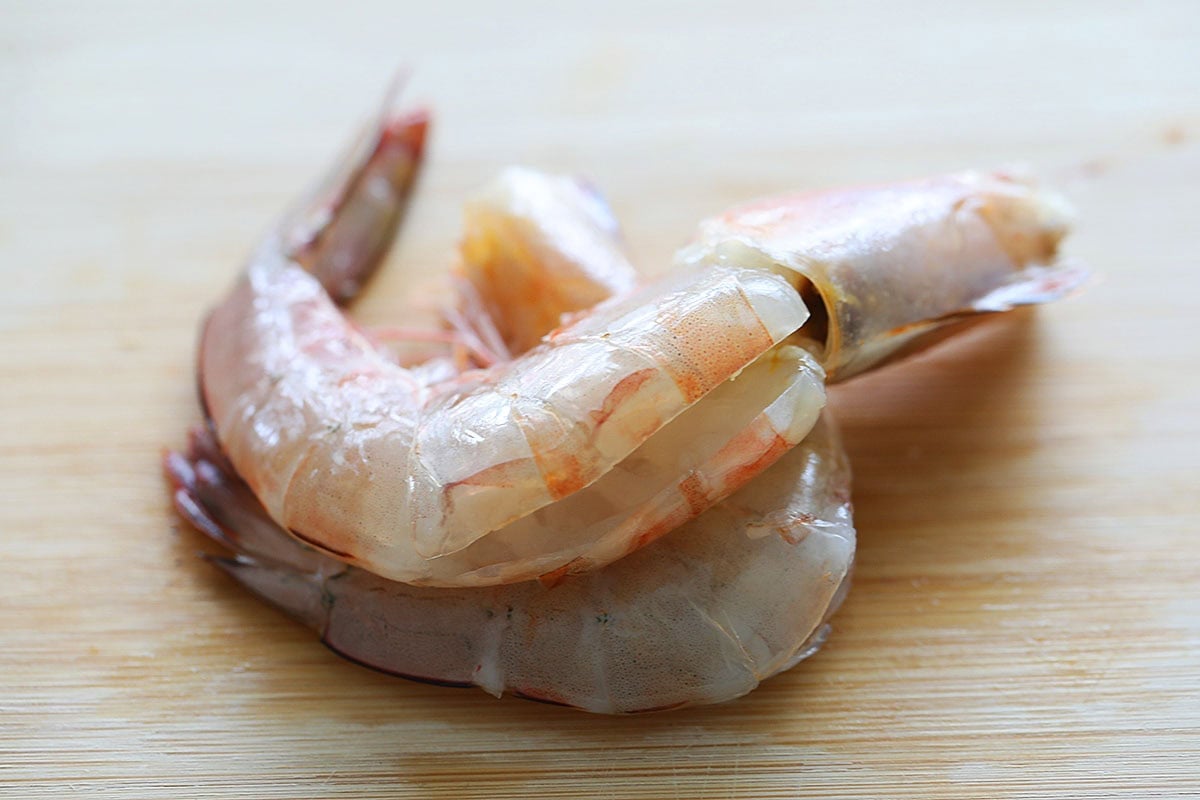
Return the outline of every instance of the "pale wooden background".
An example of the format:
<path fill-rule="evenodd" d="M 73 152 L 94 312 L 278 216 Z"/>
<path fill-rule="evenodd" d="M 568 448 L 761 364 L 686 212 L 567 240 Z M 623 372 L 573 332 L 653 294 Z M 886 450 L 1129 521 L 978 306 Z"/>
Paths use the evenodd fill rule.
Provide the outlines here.
<path fill-rule="evenodd" d="M 651 4 L 460 3 L 232 4 L 0 2 L 0 587 L 0 796 L 13 797 L 795 798 L 800 797 L 1200 797 L 1200 282 L 1196 251 L 1200 196 L 1200 4 L 1160 3 Z M 386 321 L 413 275 L 423 284 L 449 261 L 464 194 L 510 161 L 586 173 L 610 193 L 641 262 L 659 268 L 701 215 L 758 194 L 1026 160 L 1062 182 L 1083 216 L 1068 249 L 1101 274 L 1083 296 L 988 327 L 963 342 L 839 390 L 834 399 L 854 463 L 861 546 L 856 585 L 823 652 L 745 699 L 721 707 L 618 720 L 386 678 L 342 661 L 193 556 L 205 543 L 173 517 L 158 469 L 159 452 L 197 418 L 190 363 L 197 320 L 230 281 L 253 238 L 326 161 L 401 63 L 415 67 L 411 96 L 432 103 L 438 116 L 429 169 L 399 253 L 359 309 L 368 321 Z"/>

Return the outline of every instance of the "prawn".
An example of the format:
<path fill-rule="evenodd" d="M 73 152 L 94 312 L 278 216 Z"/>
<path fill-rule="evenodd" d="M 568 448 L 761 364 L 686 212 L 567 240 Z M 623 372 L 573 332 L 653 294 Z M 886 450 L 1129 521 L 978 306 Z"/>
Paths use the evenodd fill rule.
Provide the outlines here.
<path fill-rule="evenodd" d="M 786 279 L 767 271 L 718 265 L 679 272 L 597 306 L 515 358 L 448 375 L 444 368 L 402 367 L 386 356 L 332 301 L 384 255 L 377 226 L 392 226 L 409 185 L 419 150 L 418 122 L 381 123 L 377 146 L 369 147 L 331 206 L 322 194 L 301 219 L 300 234 L 286 226 L 267 238 L 225 300 L 210 315 L 201 334 L 199 372 L 203 404 L 225 453 L 275 521 L 304 542 L 389 579 L 427 585 L 485 585 L 578 572 L 608 563 L 680 524 L 730 493 L 804 437 L 823 402 L 822 377 L 814 359 L 799 350 L 771 350 L 802 325 L 808 312 Z M 405 154 L 403 171 L 388 156 L 392 141 Z M 563 536 L 563 520 L 572 520 L 575 536 Z"/>
<path fill-rule="evenodd" d="M 760 458 L 749 476 L 683 517 L 666 516 L 657 535 L 614 546 L 582 570 L 566 569 L 542 585 L 493 568 L 515 552 L 483 553 L 486 579 L 457 589 L 410 586 L 300 544 L 261 503 L 260 491 L 244 484 L 228 444 L 205 432 L 194 435 L 187 455 L 168 454 L 166 465 L 183 516 L 240 554 L 217 562 L 256 592 L 320 631 L 327 645 L 355 660 L 409 677 L 482 687 L 604 712 L 635 711 L 730 699 L 815 650 L 846 587 L 853 551 L 848 467 L 830 425 L 815 420 L 824 401 L 818 355 L 835 379 L 845 378 L 930 342 L 953 324 L 1020 304 L 1054 299 L 1077 283 L 1083 271 L 1052 263 L 1066 224 L 1061 202 L 1010 176 L 969 174 L 888 188 L 792 197 L 745 207 L 703 224 L 695 242 L 680 254 L 684 278 L 630 292 L 630 272 L 612 226 L 593 195 L 583 205 L 554 204 L 558 218 L 535 217 L 523 229 L 502 213 L 521 196 L 556 184 L 525 172 L 522 186 L 494 204 L 490 223 L 468 226 L 460 284 L 460 334 L 491 342 L 492 372 L 471 370 L 437 380 L 466 384 L 518 362 L 556 317 L 611 294 L 619 295 L 560 329 L 607 332 L 611 321 L 703 285 L 687 281 L 724 270 L 776 277 L 818 312 L 743 364 L 738 381 L 723 381 L 676 415 L 704 422 L 685 429 L 704 432 L 726 410 L 743 408 L 733 431 L 746 429 L 742 398 L 719 394 L 765 364 L 805 365 L 783 371 L 816 379 L 764 389 L 768 410 L 802 406 L 810 421 L 795 426 L 798 445 L 780 459 Z M 530 286 L 567 274 L 581 289 L 546 301 L 547 309 L 517 309 L 498 301 L 498 276 L 515 269 Z M 564 243 L 582 239 L 549 235 L 573 224 L 600 234 L 572 254 Z M 881 191 L 911 210 L 907 228 L 890 202 L 872 202 Z M 633 449 L 638 452 L 673 427 L 665 423 Z M 360 359 L 367 347 L 357 341 L 342 351 Z M 310 283 L 299 319 L 316 305 Z M 451 579 L 480 567 L 458 562 Z M 310 335 L 305 345 L 319 351 L 326 340 Z M 913 279 L 932 289 L 933 296 L 910 289 Z M 322 322 L 332 321 L 331 304 L 321 308 Z M 531 564 L 539 555 L 516 554 Z"/>
<path fill-rule="evenodd" d="M 849 467 L 834 428 L 824 417 L 801 443 L 740 492 L 662 538 L 604 568 L 569 578 L 550 589 L 535 581 L 488 587 L 432 588 L 390 581 L 302 545 L 277 525 L 233 472 L 207 428 L 194 429 L 188 452 L 165 458 L 176 506 L 185 519 L 236 555 L 207 557 L 243 585 L 316 632 L 330 649 L 352 661 L 412 680 L 451 686 L 478 686 L 498 697 L 503 693 L 600 713 L 631 713 L 721 702 L 749 693 L 762 680 L 790 667 L 817 650 L 829 633 L 827 622 L 847 591 L 856 542 L 849 500 Z"/>

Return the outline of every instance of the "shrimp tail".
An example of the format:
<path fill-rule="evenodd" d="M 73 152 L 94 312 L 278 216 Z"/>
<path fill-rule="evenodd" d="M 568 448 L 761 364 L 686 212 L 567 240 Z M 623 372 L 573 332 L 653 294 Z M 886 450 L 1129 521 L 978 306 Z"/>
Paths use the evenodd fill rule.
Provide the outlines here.
<path fill-rule="evenodd" d="M 383 261 L 397 231 L 419 172 L 430 115 L 422 109 L 396 114 L 391 113 L 391 91 L 380 115 L 363 133 L 336 167 L 285 217 L 265 246 L 282 249 L 285 255 L 315 276 L 333 299 L 341 305 L 351 301 Z"/>
<path fill-rule="evenodd" d="M 223 548 L 234 553 L 233 557 L 204 554 L 205 558 L 262 598 L 303 624 L 320 632 L 324 629 L 328 610 L 323 600 L 324 574 L 340 574 L 346 566 L 307 547 L 289 536 L 270 519 L 244 483 L 237 478 L 219 451 L 219 447 L 208 428 L 198 426 L 191 431 L 188 449 L 185 453 L 169 451 L 163 456 L 163 469 L 172 488 L 173 503 L 180 516 Z"/>
<path fill-rule="evenodd" d="M 441 650 L 396 640 L 398 624 L 389 618 L 388 593 L 399 589 L 401 607 L 421 600 L 405 598 L 403 591 L 421 592 L 352 568 L 297 541 L 273 521 L 220 453 L 219 445 L 207 427 L 197 426 L 190 432 L 188 449 L 182 453 L 168 450 L 163 457 L 163 469 L 173 490 L 173 504 L 183 519 L 233 555 L 202 554 L 204 558 L 261 599 L 318 634 L 325 645 L 347 660 L 396 676 L 431 684 L 466 687 L 479 684 L 498 696 L 502 688 L 472 675 L 457 663 L 429 663 L 430 654 Z M 385 606 L 371 611 L 371 603 L 382 597 Z M 439 603 L 426 601 L 435 620 Z M 415 627 L 408 632 L 419 641 L 424 634 Z M 435 626 L 435 638 L 443 635 Z"/>

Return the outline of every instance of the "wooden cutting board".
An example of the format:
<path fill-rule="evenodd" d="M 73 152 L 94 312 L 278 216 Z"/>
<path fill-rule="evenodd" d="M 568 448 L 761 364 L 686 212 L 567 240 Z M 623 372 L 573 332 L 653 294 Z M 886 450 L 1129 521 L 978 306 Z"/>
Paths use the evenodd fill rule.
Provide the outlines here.
<path fill-rule="evenodd" d="M 4 3 L 0 63 L 0 553 L 0 797 L 227 798 L 374 797 L 433 798 L 1200 797 L 1200 288 L 1197 249 L 1200 171 L 1200 8 L 1194 2 L 1106 3 L 839 4 L 599 5 L 353 3 L 335 12 L 321 4 Z M 171 513 L 157 460 L 198 417 L 191 369 L 196 323 L 231 280 L 254 238 L 331 156 L 401 63 L 416 67 L 409 96 L 433 106 L 437 121 L 428 171 L 398 252 L 356 312 L 370 323 L 390 319 L 414 288 L 422 299 L 452 256 L 463 196 L 511 161 L 587 174 L 610 194 L 641 264 L 659 270 L 700 217 L 755 195 L 1021 161 L 1039 166 L 1077 202 L 1081 220 L 1066 249 L 1097 270 L 1088 291 L 1066 302 L 992 323 L 954 344 L 839 389 L 831 398 L 856 470 L 854 497 L 861 540 L 855 587 L 819 655 L 726 706 L 616 719 L 391 679 L 337 659 L 299 627 L 246 595 L 194 555 L 208 545 Z"/>

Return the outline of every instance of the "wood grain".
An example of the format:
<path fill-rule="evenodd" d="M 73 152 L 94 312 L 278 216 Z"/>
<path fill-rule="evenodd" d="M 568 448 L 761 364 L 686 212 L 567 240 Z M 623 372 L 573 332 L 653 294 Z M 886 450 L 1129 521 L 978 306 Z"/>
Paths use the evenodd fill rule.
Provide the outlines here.
<path fill-rule="evenodd" d="M 1200 797 L 1200 400 L 1196 218 L 1200 205 L 1200 10 L 1183 1 L 1156 3 L 841 4 L 599 5 L 350 3 L 346 7 L 5 2 L 0 44 L 0 488 L 0 797 L 209 798 L 392 797 L 399 798 Z M 755 195 L 1023 160 L 1048 171 L 1078 203 L 1081 222 L 1067 249 L 1094 266 L 1099 278 L 1077 299 L 984 326 L 959 342 L 836 390 L 833 401 L 856 469 L 855 499 L 861 542 L 855 587 L 820 655 L 727 706 L 619 720 L 390 679 L 342 661 L 194 557 L 206 544 L 171 514 L 157 462 L 197 416 L 190 365 L 197 321 L 230 280 L 252 240 L 331 154 L 401 62 L 416 66 L 410 95 L 432 103 L 438 120 L 428 173 L 399 250 L 357 311 L 370 322 L 392 318 L 413 288 L 420 299 L 451 256 L 464 194 L 511 161 L 586 173 L 610 193 L 641 263 L 661 267 L 700 216 Z"/>

